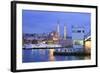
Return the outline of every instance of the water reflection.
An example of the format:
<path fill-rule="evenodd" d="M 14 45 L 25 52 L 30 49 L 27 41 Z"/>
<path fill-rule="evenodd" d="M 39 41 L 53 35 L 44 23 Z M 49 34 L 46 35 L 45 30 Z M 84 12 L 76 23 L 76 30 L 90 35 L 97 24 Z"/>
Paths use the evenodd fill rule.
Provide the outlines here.
<path fill-rule="evenodd" d="M 53 54 L 54 50 L 55 49 L 49 49 L 49 60 L 51 61 L 55 61 L 55 58 Z"/>
<path fill-rule="evenodd" d="M 66 61 L 71 60 L 79 60 L 90 59 L 90 56 L 54 56 L 53 53 L 55 50 L 56 49 L 32 49 L 28 50 L 30 49 L 26 50 L 28 49 L 23 49 L 23 62 L 40 62 L 53 61 L 63 61 L 68 60 Z"/>

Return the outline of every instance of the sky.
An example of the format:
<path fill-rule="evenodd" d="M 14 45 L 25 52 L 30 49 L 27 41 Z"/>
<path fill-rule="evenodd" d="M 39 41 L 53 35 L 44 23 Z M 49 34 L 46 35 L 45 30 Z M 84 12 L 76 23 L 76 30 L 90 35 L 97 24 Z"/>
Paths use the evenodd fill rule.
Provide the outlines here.
<path fill-rule="evenodd" d="M 71 36 L 71 31 L 72 31 L 71 27 L 74 26 L 84 27 L 85 29 L 85 34 L 87 34 L 91 29 L 91 14 L 89 13 L 84 13 L 80 12 L 82 13 L 76 12 L 61 12 L 43 11 L 27 10 L 23 10 L 22 13 L 22 32 L 25 33 L 31 33 L 29 34 L 36 33 L 48 33 L 52 31 L 56 30 L 56 28 L 59 22 L 60 30 L 60 34 L 63 35 L 64 27 L 65 25 L 67 28 L 67 35 Z"/>

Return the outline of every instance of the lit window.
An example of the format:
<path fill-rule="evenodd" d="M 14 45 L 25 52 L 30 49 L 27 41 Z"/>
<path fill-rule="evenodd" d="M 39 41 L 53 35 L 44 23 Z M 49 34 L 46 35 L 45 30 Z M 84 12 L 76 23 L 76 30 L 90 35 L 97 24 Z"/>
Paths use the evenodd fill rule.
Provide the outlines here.
<path fill-rule="evenodd" d="M 74 40 L 73 43 L 75 45 L 83 45 L 84 44 L 83 40 Z"/>

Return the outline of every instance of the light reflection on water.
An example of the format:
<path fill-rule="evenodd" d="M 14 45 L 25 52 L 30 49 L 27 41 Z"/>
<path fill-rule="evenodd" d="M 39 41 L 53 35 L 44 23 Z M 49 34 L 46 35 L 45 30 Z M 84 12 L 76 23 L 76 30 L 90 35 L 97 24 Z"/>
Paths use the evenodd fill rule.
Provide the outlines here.
<path fill-rule="evenodd" d="M 79 60 L 90 59 L 90 56 L 55 56 L 53 55 L 54 49 L 33 49 L 27 50 L 23 49 L 23 59 L 22 59 L 24 63 L 27 62 L 40 62 L 53 61 L 64 61 L 67 60 L 65 61 L 72 60 Z"/>

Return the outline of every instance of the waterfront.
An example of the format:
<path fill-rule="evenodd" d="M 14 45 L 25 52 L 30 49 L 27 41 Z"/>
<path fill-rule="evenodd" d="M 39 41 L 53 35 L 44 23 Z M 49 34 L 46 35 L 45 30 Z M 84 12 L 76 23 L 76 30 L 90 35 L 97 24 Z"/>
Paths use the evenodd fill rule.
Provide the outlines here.
<path fill-rule="evenodd" d="M 90 59 L 90 56 L 55 56 L 53 55 L 54 49 L 23 49 L 23 60 L 22 58 L 23 62 L 23 63 L 34 62 L 41 62 L 54 61 L 66 61 L 77 60 L 81 60 Z"/>
<path fill-rule="evenodd" d="M 22 59 L 23 63 L 38 62 L 62 61 L 66 61 L 81 60 L 90 59 L 91 53 L 91 22 L 90 24 L 91 14 L 89 13 L 71 12 L 67 12 L 43 11 L 25 10 L 23 10 L 22 13 L 22 32 Z M 77 16 L 79 20 L 76 20 L 76 18 Z M 88 53 L 89 55 L 89 56 L 87 55 Z M 43 19 L 40 19 L 41 18 Z"/>

